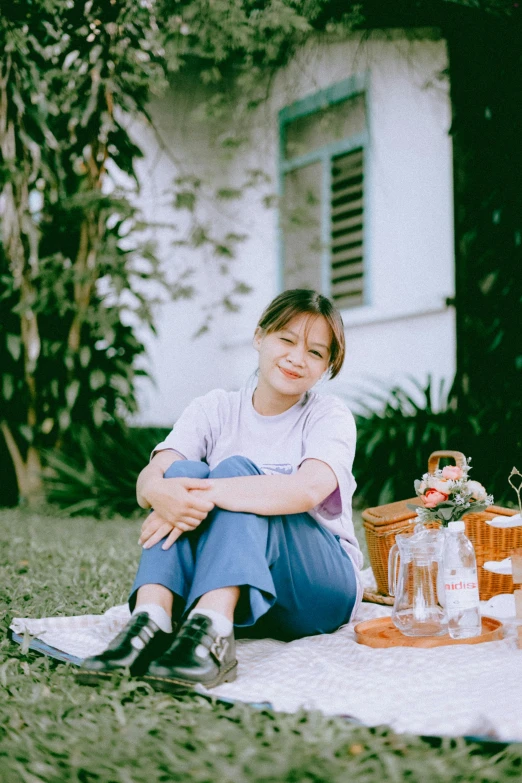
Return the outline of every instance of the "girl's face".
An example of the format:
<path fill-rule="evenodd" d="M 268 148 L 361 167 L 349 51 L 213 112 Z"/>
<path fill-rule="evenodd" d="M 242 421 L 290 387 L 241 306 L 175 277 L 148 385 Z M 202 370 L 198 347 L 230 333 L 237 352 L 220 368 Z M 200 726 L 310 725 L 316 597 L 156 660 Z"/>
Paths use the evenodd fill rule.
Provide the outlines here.
<path fill-rule="evenodd" d="M 259 385 L 281 396 L 293 398 L 297 402 L 304 393 L 314 386 L 328 368 L 330 356 L 331 330 L 324 317 L 307 314 L 301 314 L 294 317 L 279 331 L 267 333 L 258 328 L 254 337 L 254 346 L 259 353 Z"/>

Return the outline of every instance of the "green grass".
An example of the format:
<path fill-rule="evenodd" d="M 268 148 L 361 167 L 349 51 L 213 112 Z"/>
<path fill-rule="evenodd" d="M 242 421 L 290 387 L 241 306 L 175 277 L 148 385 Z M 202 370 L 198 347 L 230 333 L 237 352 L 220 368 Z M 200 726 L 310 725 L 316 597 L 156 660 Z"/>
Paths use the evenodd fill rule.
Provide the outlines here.
<path fill-rule="evenodd" d="M 186 781 L 230 783 L 319 783 L 405 781 L 500 781 L 519 778 L 522 770 L 522 745 L 512 746 L 496 753 L 455 739 L 433 744 L 416 737 L 397 735 L 385 728 L 371 730 L 313 712 L 285 715 L 241 705 L 226 705 L 197 696 L 180 699 L 155 692 L 138 680 L 123 679 L 96 689 L 75 684 L 72 667 L 23 651 L 5 637 L 11 616 L 41 616 L 99 612 L 124 601 L 136 567 L 139 522 L 115 521 L 102 522 L 87 518 L 68 519 L 4 510 L 0 516 L 0 783 L 78 782 L 153 783 L 164 781 Z"/>

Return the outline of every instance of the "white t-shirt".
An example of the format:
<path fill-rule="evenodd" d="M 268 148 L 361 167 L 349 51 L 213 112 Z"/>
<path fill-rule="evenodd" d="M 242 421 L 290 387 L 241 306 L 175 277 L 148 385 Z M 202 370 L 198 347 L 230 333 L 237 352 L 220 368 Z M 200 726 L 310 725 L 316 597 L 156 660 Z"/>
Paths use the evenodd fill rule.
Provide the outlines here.
<path fill-rule="evenodd" d="M 354 531 L 352 519 L 352 497 L 356 484 L 351 471 L 355 452 L 356 430 L 353 415 L 338 397 L 310 392 L 288 410 L 276 416 L 262 416 L 253 407 L 252 396 L 255 386 L 249 383 L 238 391 L 214 390 L 194 400 L 184 411 L 165 440 L 156 446 L 153 453 L 171 448 L 188 460 L 206 461 L 211 470 L 224 459 L 236 455 L 247 457 L 265 474 L 290 474 L 295 472 L 305 459 L 318 459 L 329 465 L 337 477 L 338 487 L 330 496 L 309 512 L 312 517 L 340 538 L 341 545 L 350 556 L 357 570 L 362 567 L 363 559 Z"/>

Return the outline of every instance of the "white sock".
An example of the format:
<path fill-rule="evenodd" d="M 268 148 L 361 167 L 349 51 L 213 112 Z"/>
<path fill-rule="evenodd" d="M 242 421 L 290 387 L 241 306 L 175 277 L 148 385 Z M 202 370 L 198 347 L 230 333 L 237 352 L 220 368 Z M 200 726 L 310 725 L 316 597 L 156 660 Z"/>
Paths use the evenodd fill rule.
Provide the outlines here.
<path fill-rule="evenodd" d="M 212 621 L 213 625 L 219 636 L 225 637 L 231 635 L 233 628 L 233 624 L 226 616 L 221 613 L 211 609 L 196 607 L 189 613 L 188 618 L 190 618 L 196 614 L 207 616 Z"/>
<path fill-rule="evenodd" d="M 160 629 L 166 633 L 172 633 L 172 620 L 164 608 L 157 604 L 151 603 L 144 603 L 146 604 L 137 605 L 133 611 L 132 616 L 142 612 L 147 612 L 149 616 Z"/>

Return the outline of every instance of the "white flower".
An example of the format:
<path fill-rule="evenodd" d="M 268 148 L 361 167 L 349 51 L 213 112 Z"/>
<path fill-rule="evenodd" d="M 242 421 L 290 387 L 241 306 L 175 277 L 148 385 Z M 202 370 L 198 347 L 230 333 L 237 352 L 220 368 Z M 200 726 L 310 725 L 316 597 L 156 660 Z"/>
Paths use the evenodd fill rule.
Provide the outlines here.
<path fill-rule="evenodd" d="M 478 481 L 470 480 L 467 483 L 467 489 L 471 494 L 474 499 L 478 501 L 486 501 L 488 498 L 486 490 Z"/>
<path fill-rule="evenodd" d="M 429 482 L 429 487 L 435 489 L 440 492 L 449 495 L 454 487 L 454 483 L 453 481 L 440 478 L 432 478 Z"/>
<path fill-rule="evenodd" d="M 429 521 L 430 517 L 430 511 L 427 509 L 423 508 L 419 508 L 417 511 L 417 516 L 420 521 L 424 523 Z"/>

